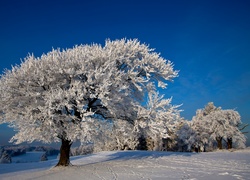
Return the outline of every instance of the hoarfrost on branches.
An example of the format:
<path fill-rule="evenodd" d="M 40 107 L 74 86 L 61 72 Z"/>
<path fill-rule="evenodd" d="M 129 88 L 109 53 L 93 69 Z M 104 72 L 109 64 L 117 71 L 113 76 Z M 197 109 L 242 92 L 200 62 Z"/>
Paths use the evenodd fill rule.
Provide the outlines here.
<path fill-rule="evenodd" d="M 180 118 L 180 110 L 177 110 L 179 106 L 175 106 L 171 105 L 172 98 L 166 99 L 164 99 L 164 96 L 160 96 L 158 92 L 154 91 L 150 91 L 148 95 L 148 99 L 147 106 L 145 107 L 141 106 L 139 107 L 138 116 L 138 123 L 139 123 L 141 127 L 149 127 L 149 132 L 150 130 L 151 135 L 158 135 L 162 138 L 168 138 L 169 136 L 168 131 L 172 131 L 174 129 L 177 122 Z"/>
<path fill-rule="evenodd" d="M 136 109 L 143 99 L 146 93 L 156 88 L 156 84 L 163 89 L 167 86 L 166 82 L 170 81 L 178 75 L 178 72 L 173 69 L 173 63 L 161 57 L 146 45 L 141 43 L 137 40 L 130 40 L 124 39 L 112 41 L 108 39 L 103 47 L 97 44 L 76 46 L 71 49 L 62 50 L 58 49 L 54 49 L 50 52 L 39 57 L 32 55 L 27 56 L 21 64 L 13 67 L 12 70 L 6 70 L 0 80 L 0 106 L 1 118 L 0 123 L 7 123 L 19 132 L 11 139 L 12 142 L 21 143 L 26 141 L 31 142 L 36 140 L 48 143 L 61 140 L 65 143 L 70 145 L 77 140 L 86 141 L 91 140 L 91 136 L 100 130 L 106 121 L 121 119 L 132 123 L 137 116 Z"/>
<path fill-rule="evenodd" d="M 196 116 L 194 116 L 191 122 L 184 125 L 178 130 L 178 135 L 182 143 L 187 145 L 189 150 L 192 148 L 197 148 L 202 151 L 206 150 L 210 150 L 214 149 L 214 144 L 216 144 L 219 149 L 223 149 L 223 141 L 225 142 L 228 149 L 230 149 L 234 146 L 236 148 L 245 148 L 246 138 L 242 132 L 240 131 L 239 126 L 242 124 L 240 114 L 236 111 L 231 109 L 227 110 L 224 110 L 219 107 L 215 107 L 213 103 L 211 102 L 206 105 L 204 109 L 198 109 L 196 112 Z"/>
<path fill-rule="evenodd" d="M 172 98 L 166 99 L 159 95 L 160 94 L 152 89 L 148 94 L 148 98 L 146 106 L 141 105 L 137 105 L 137 118 L 133 122 L 133 124 L 129 123 L 129 122 L 118 119 L 113 123 L 111 129 L 101 133 L 102 135 L 106 133 L 106 136 L 97 136 L 100 138 L 95 138 L 95 151 L 110 150 L 123 150 L 127 149 L 138 150 L 166 150 L 167 148 L 164 144 L 164 140 L 173 140 L 173 145 L 174 143 L 173 136 L 175 132 L 176 125 L 180 120 L 180 110 L 177 110 L 179 106 L 175 106 L 171 105 Z M 167 144 L 170 145 L 170 143 Z"/>
<path fill-rule="evenodd" d="M 208 127 L 208 132 L 213 140 L 216 140 L 219 145 L 218 149 L 219 148 L 222 148 L 219 141 L 222 140 L 226 141 L 227 143 L 228 148 L 230 149 L 232 148 L 232 144 L 230 144 L 234 142 L 238 144 L 236 146 L 243 148 L 245 147 L 246 139 L 246 138 L 243 133 L 239 130 L 238 125 L 241 124 L 241 120 L 240 116 L 238 112 L 234 110 L 223 110 L 219 111 L 216 111 L 212 113 L 205 117 L 205 121 L 209 128 Z"/>

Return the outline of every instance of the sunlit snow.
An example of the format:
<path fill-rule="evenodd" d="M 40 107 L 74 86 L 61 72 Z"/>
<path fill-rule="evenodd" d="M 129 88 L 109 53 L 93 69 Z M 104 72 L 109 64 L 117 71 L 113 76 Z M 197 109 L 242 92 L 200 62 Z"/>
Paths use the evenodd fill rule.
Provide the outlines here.
<path fill-rule="evenodd" d="M 59 160 L 50 160 L 45 162 L 25 163 L 0 164 L 0 180 L 6 180 L 15 179 L 22 180 L 33 179 L 44 180 L 48 179 L 59 180 L 75 180 L 92 179 L 90 180 L 104 179 L 108 180 L 112 179 L 123 180 L 151 179 L 186 180 L 206 180 L 215 179 L 217 180 L 250 179 L 250 148 L 243 150 L 238 150 L 234 152 L 224 151 L 201 153 L 160 152 L 150 151 L 118 151 L 102 152 L 89 155 L 72 157 L 71 162 L 74 166 L 63 168 L 52 168 Z"/>

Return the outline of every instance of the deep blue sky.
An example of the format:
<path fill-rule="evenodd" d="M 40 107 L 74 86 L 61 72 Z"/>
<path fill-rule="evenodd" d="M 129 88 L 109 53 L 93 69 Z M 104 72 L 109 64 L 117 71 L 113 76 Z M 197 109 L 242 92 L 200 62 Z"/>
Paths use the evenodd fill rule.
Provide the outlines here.
<path fill-rule="evenodd" d="M 32 53 L 36 56 L 40 56 L 54 48 L 70 48 L 77 44 L 104 43 L 105 39 L 136 38 L 156 49 L 164 58 L 169 59 L 175 64 L 175 69 L 180 70 L 179 77 L 175 79 L 174 83 L 170 83 L 167 90 L 161 91 L 167 97 L 173 96 L 173 104 L 182 104 L 183 111 L 182 116 L 190 120 L 198 108 L 203 108 L 209 101 L 213 101 L 216 106 L 220 106 L 224 109 L 235 109 L 241 114 L 243 123 L 250 123 L 250 1 L 246 0 L 174 0 L 126 0 L 122 1 L 108 0 L 81 0 L 1 0 L 0 5 L 0 72 L 14 64 L 20 64 L 20 59 L 26 57 L 28 53 Z M 13 132 L 2 125 L 0 129 L 0 145 L 6 143 L 6 137 L 10 138 Z"/>

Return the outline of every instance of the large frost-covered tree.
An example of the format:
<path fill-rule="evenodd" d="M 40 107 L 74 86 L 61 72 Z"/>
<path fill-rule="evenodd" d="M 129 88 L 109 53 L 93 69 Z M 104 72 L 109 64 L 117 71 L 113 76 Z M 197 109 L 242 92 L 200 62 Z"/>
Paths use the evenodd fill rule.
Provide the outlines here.
<path fill-rule="evenodd" d="M 166 87 L 166 82 L 171 80 L 179 74 L 173 68 L 173 64 L 156 53 L 146 45 L 141 43 L 137 40 L 129 40 L 123 39 L 113 41 L 107 40 L 104 46 L 96 44 L 75 46 L 71 49 L 62 50 L 57 49 L 50 52 L 39 57 L 32 55 L 27 56 L 20 65 L 13 66 L 11 70 L 6 70 L 0 80 L 0 108 L 1 118 L 0 123 L 7 123 L 17 131 L 16 135 L 10 140 L 17 143 L 39 141 L 47 143 L 61 141 L 60 158 L 57 165 L 66 166 L 70 164 L 69 157 L 70 148 L 73 142 L 77 140 L 85 141 L 90 140 L 92 135 L 96 133 L 102 129 L 104 123 L 110 123 L 111 120 L 121 119 L 132 123 L 137 116 L 136 110 L 146 93 L 154 89 L 157 84 L 161 89 Z"/>

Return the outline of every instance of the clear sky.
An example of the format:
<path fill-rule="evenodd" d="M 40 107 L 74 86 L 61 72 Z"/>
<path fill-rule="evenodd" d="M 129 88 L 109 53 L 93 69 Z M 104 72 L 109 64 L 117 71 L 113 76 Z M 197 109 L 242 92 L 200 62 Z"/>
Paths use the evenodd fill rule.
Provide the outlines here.
<path fill-rule="evenodd" d="M 173 96 L 173 104 L 182 104 L 182 117 L 191 120 L 197 109 L 202 108 L 212 100 L 216 106 L 220 106 L 224 109 L 235 109 L 241 114 L 243 123 L 250 123 L 250 0 L 152 0 L 66 0 L 0 0 L 0 71 L 11 68 L 11 65 L 20 64 L 20 59 L 26 57 L 28 53 L 32 53 L 36 56 L 40 56 L 54 48 L 70 48 L 77 44 L 103 43 L 108 37 L 112 40 L 123 38 L 137 38 L 142 42 L 148 44 L 165 58 L 171 60 L 175 65 L 175 69 L 180 70 L 179 77 L 175 79 L 173 83 L 169 83 L 167 90 L 161 91 L 167 97 Z M 6 142 L 6 138 L 10 138 L 13 131 L 1 124 L 0 129 L 0 145 Z"/>

